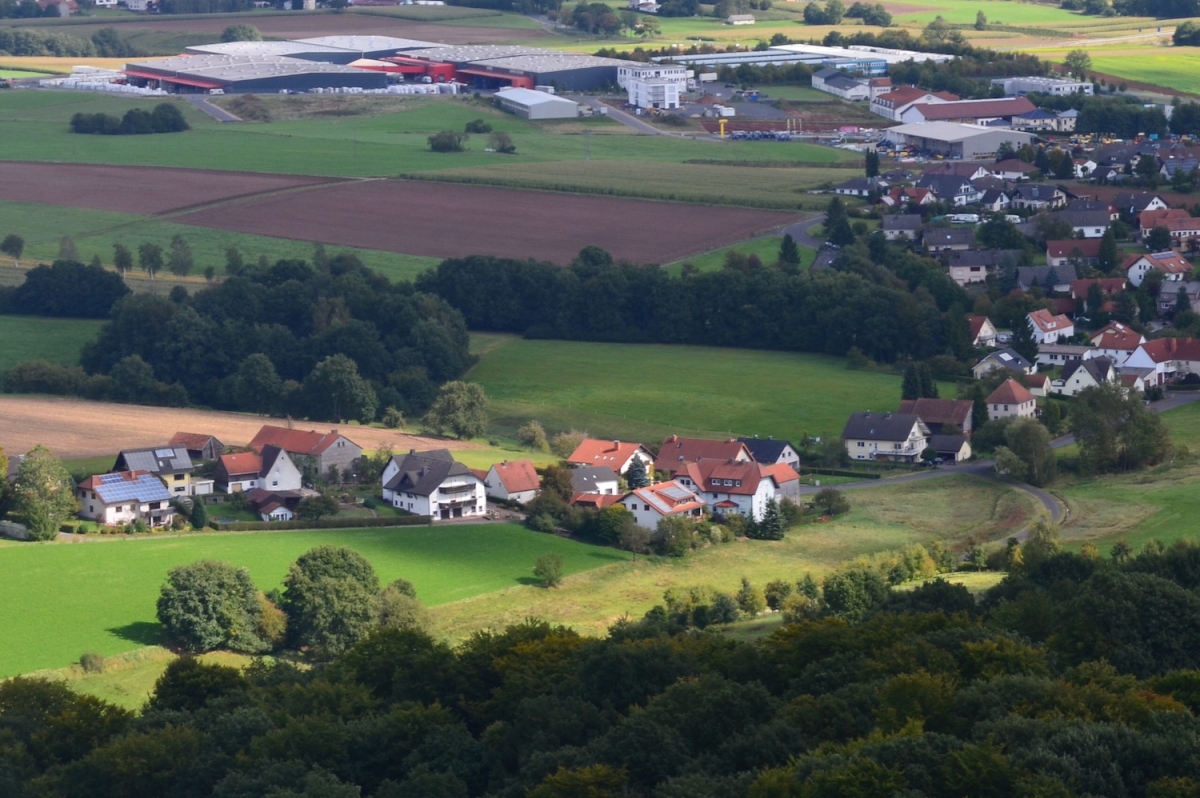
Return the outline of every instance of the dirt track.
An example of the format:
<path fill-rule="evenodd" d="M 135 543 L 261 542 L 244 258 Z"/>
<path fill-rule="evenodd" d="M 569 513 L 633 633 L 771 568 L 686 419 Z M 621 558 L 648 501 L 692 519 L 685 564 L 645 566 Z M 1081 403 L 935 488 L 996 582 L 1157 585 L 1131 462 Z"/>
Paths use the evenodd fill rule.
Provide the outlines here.
<path fill-rule="evenodd" d="M 10 455 L 25 452 L 39 444 L 45 445 L 61 458 L 77 458 L 113 455 L 121 449 L 163 445 L 178 431 L 214 434 L 226 445 L 246 445 L 265 422 L 286 427 L 286 420 L 265 418 L 243 414 L 90 402 L 68 399 L 16 396 L 2 396 L 0 400 L 0 444 Z M 298 429 L 323 431 L 337 427 L 351 440 L 367 449 L 377 449 L 389 442 L 395 450 L 445 448 L 455 449 L 476 448 L 471 444 L 452 440 L 430 439 L 384 429 L 297 421 L 292 425 Z"/>
<path fill-rule="evenodd" d="M 742 240 L 797 220 L 797 214 L 488 187 L 391 180 L 337 184 L 296 194 L 268 196 L 201 210 L 173 218 L 176 222 L 241 232 L 434 257 L 457 257 L 479 254 L 567 263 L 589 244 L 602 247 L 617 257 L 640 263 L 665 263 Z"/>
<path fill-rule="evenodd" d="M 31 202 L 136 214 L 156 214 L 238 197 L 336 181 L 330 178 L 147 167 L 15 162 L 0 162 L 0 200 Z"/>

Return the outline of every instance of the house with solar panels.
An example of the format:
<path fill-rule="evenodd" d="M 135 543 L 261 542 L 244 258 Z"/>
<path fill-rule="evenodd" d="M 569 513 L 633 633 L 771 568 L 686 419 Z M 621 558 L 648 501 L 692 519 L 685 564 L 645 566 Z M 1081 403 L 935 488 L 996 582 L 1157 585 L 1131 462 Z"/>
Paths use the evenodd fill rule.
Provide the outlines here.
<path fill-rule="evenodd" d="M 166 486 L 172 496 L 184 496 L 212 494 L 215 481 L 196 477 L 194 465 L 185 446 L 166 446 L 168 447 L 126 450 L 120 453 L 111 471 L 146 471 L 158 477 Z"/>
<path fill-rule="evenodd" d="M 169 526 L 174 520 L 175 511 L 171 503 L 172 496 L 162 481 L 155 475 L 147 471 L 134 470 L 95 475 L 87 478 L 77 486 L 76 493 L 81 505 L 80 518 L 108 525 L 132 524 L 140 520 L 152 527 Z"/>

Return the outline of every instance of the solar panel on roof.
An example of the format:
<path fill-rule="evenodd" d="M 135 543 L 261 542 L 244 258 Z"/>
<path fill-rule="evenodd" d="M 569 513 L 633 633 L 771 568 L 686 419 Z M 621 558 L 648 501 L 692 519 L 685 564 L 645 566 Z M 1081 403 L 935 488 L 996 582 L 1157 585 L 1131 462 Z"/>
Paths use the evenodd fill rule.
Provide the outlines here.
<path fill-rule="evenodd" d="M 99 477 L 100 481 L 105 484 L 109 484 L 122 481 L 122 476 L 117 473 L 111 473 L 109 474 L 104 474 Z"/>

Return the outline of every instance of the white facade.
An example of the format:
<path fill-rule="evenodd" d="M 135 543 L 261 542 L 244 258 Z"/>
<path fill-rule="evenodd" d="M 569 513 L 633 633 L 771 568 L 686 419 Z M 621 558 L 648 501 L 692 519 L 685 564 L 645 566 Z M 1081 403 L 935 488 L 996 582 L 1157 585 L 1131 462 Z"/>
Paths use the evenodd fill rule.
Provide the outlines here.
<path fill-rule="evenodd" d="M 152 525 L 168 525 L 174 516 L 174 510 L 166 500 L 155 502 L 140 502 L 128 500 L 110 505 L 106 504 L 93 493 L 90 498 L 80 497 L 81 506 L 80 517 L 107 525 L 121 525 L 133 523 L 140 519 Z M 165 519 L 160 523 L 150 521 L 152 513 L 157 514 L 161 512 Z M 86 493 L 80 490 L 80 494 Z"/>
<path fill-rule="evenodd" d="M 261 512 L 260 517 L 264 521 L 290 521 L 294 519 L 294 514 L 285 506 L 279 505 L 266 512 Z"/>
<path fill-rule="evenodd" d="M 629 78 L 626 84 L 628 95 L 628 102 L 638 108 L 651 108 L 667 110 L 672 110 L 680 107 L 680 84 L 672 81 L 660 78 Z"/>
<path fill-rule="evenodd" d="M 659 521 L 667 517 L 676 517 L 699 518 L 703 513 L 705 502 L 688 488 L 677 482 L 668 482 L 637 490 L 624 496 L 619 502 L 632 514 L 636 523 L 640 526 L 654 530 Z"/>
<path fill-rule="evenodd" d="M 1075 396 L 1087 388 L 1096 387 L 1100 384 L 1086 368 L 1080 367 L 1074 370 L 1069 378 L 1056 380 L 1052 383 L 1054 391 L 1065 396 Z M 1113 383 L 1117 381 L 1117 375 L 1115 369 L 1107 368 L 1108 382 Z"/>
<path fill-rule="evenodd" d="M 928 446 L 929 435 L 921 431 L 920 424 L 914 424 L 907 437 L 902 440 L 879 440 L 846 438 L 845 444 L 849 458 L 859 460 L 874 460 L 878 456 L 893 458 L 917 459 Z"/>
<path fill-rule="evenodd" d="M 492 498 L 503 501 L 513 501 L 523 504 L 533 500 L 539 492 L 537 486 L 529 487 L 521 484 L 522 489 L 512 490 L 505 483 L 501 470 L 506 467 L 502 464 L 494 464 L 487 473 L 484 481 L 486 497 Z M 510 480 L 519 480 L 522 475 L 515 473 L 511 473 Z M 536 471 L 534 478 L 536 483 Z"/>
<path fill-rule="evenodd" d="M 713 489 L 711 485 L 703 490 L 691 484 L 690 480 L 681 477 L 678 481 L 701 496 L 713 511 L 724 515 L 735 514 L 746 516 L 760 522 L 765 513 L 767 502 L 772 499 L 780 501 L 784 498 L 771 478 L 761 478 L 754 494 L 724 492 Z"/>
<path fill-rule="evenodd" d="M 384 489 L 381 497 L 395 507 L 419 515 L 431 516 L 435 521 L 456 518 L 470 518 L 483 516 L 486 511 L 486 501 L 485 488 L 482 480 L 469 473 L 446 477 L 429 495 Z M 385 485 L 399 470 L 394 459 L 384 470 L 382 481 Z"/>
<path fill-rule="evenodd" d="M 1017 77 L 992 79 L 992 85 L 999 85 L 1007 96 L 1023 96 L 1029 93 L 1041 93 L 1056 96 L 1062 96 L 1074 94 L 1092 95 L 1094 90 L 1093 84 L 1089 82 L 1033 76 L 1035 77 Z"/>
<path fill-rule="evenodd" d="M 658 79 L 665 80 L 679 85 L 681 90 L 685 90 L 692 71 L 682 66 L 651 63 L 631 63 L 627 66 L 618 66 L 618 87 L 625 89 L 631 79 L 635 80 Z"/>

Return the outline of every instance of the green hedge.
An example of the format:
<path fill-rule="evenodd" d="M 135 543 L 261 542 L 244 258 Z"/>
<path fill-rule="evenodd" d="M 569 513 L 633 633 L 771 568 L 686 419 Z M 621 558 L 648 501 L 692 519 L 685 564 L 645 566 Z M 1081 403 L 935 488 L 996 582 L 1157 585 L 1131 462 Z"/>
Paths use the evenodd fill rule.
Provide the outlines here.
<path fill-rule="evenodd" d="M 223 531 L 292 530 L 336 529 L 409 526 L 430 524 L 433 520 L 428 516 L 420 516 L 414 515 L 402 517 L 372 517 L 330 518 L 313 521 L 298 520 L 274 522 L 257 522 L 237 521 L 225 523 L 214 522 L 215 527 Z"/>
<path fill-rule="evenodd" d="M 805 471 L 810 474 L 868 479 L 880 479 L 883 474 L 875 472 L 869 472 L 855 471 L 843 469 L 825 468 L 806 468 Z"/>

